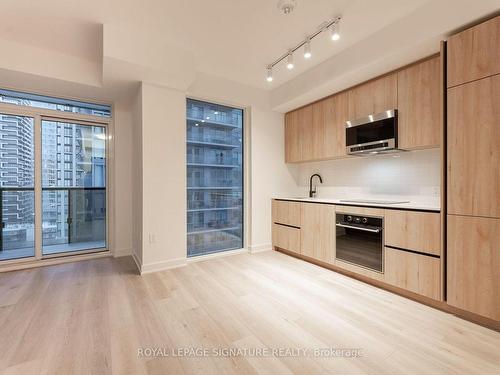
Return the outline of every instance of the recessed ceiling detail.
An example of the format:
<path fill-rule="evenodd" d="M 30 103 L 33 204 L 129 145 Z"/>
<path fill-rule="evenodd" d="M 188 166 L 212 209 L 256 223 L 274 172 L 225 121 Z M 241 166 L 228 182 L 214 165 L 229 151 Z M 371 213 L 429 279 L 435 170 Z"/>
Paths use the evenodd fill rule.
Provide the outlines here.
<path fill-rule="evenodd" d="M 302 41 L 293 48 L 288 51 L 266 67 L 266 79 L 269 83 L 273 81 L 273 68 L 282 61 L 286 59 L 286 66 L 288 70 L 292 70 L 294 67 L 294 53 L 301 48 L 304 47 L 303 56 L 306 60 L 312 58 L 311 44 L 311 40 L 328 30 L 331 41 L 338 41 L 340 38 L 340 31 L 339 27 L 341 16 L 338 16 L 329 21 L 323 22 L 315 33 L 306 37 L 306 39 Z"/>

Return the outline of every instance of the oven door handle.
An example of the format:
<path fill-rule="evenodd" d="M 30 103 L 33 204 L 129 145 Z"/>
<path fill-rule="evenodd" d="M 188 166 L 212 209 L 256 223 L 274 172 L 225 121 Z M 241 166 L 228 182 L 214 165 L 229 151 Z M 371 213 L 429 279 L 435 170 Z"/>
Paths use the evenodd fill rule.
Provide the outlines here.
<path fill-rule="evenodd" d="M 339 227 L 354 229 L 367 232 L 376 233 L 378 233 L 382 230 L 378 228 L 376 229 L 365 228 L 354 226 L 337 223 L 336 226 Z"/>

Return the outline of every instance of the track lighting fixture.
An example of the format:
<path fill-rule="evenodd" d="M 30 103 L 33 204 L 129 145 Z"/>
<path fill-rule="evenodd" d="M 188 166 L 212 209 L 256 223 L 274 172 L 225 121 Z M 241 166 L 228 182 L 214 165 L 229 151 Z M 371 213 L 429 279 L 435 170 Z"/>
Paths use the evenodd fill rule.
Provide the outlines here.
<path fill-rule="evenodd" d="M 267 70 L 266 78 L 267 82 L 273 82 L 273 74 L 272 70 L 275 66 L 281 62 L 286 59 L 286 66 L 288 70 L 292 70 L 294 66 L 293 54 L 298 50 L 303 47 L 304 47 L 303 55 L 305 59 L 309 59 L 312 57 L 311 46 L 311 41 L 319 35 L 325 31 L 329 30 L 330 34 L 330 38 L 335 41 L 340 40 L 339 24 L 342 17 L 338 16 L 328 22 L 325 22 L 320 25 L 315 33 L 309 36 L 303 41 L 283 55 L 267 66 L 266 70 Z"/>
<path fill-rule="evenodd" d="M 266 78 L 267 82 L 272 82 L 273 80 L 272 71 L 272 67 L 268 67 L 267 70 L 267 76 Z"/>
<path fill-rule="evenodd" d="M 290 70 L 294 68 L 293 56 L 293 52 L 291 51 L 290 51 L 287 57 L 287 63 L 286 68 Z"/>
<path fill-rule="evenodd" d="M 308 37 L 304 45 L 304 58 L 308 59 L 311 58 L 312 55 L 311 50 L 310 40 Z"/>
<path fill-rule="evenodd" d="M 330 36 L 333 41 L 336 41 L 340 39 L 339 25 L 338 21 L 330 26 Z"/>

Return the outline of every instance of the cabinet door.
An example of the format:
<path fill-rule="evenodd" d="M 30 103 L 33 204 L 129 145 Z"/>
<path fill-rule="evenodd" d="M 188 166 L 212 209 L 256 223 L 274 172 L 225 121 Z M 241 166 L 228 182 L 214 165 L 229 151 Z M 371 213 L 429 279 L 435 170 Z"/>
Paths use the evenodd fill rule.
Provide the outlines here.
<path fill-rule="evenodd" d="M 300 215 L 301 207 L 301 203 L 297 202 L 276 200 L 272 200 L 272 217 L 273 223 L 277 223 L 291 226 L 300 227 L 301 223 L 301 213 Z"/>
<path fill-rule="evenodd" d="M 309 203 L 303 203 L 301 206 L 301 254 L 327 263 L 333 264 L 335 257 L 335 242 L 336 238 L 335 215 L 335 207 L 332 205 Z"/>
<path fill-rule="evenodd" d="M 438 56 L 433 58 L 409 67 L 398 72 L 398 123 L 399 147 L 405 149 L 410 149 L 432 147 L 436 147 L 440 145 L 442 124 L 441 107 L 442 102 L 441 91 L 440 57 Z"/>
<path fill-rule="evenodd" d="M 323 100 L 312 104 L 312 125 L 311 129 L 312 141 L 312 148 L 311 153 L 312 159 L 317 160 L 325 158 L 326 149 L 325 138 L 326 127 L 325 116 L 325 112 L 327 109 L 326 100 Z"/>
<path fill-rule="evenodd" d="M 440 259 L 434 257 L 407 252 L 385 247 L 385 273 L 384 278 L 387 283 L 427 297 L 439 300 L 441 298 L 440 287 Z"/>
<path fill-rule="evenodd" d="M 439 213 L 427 212 L 420 212 L 396 210 L 385 210 L 385 245 L 437 255 L 441 255 L 441 219 Z"/>
<path fill-rule="evenodd" d="M 342 157 L 346 155 L 346 139 L 345 130 L 346 122 L 348 119 L 348 93 L 341 93 L 326 99 L 323 101 L 324 127 L 324 134 L 323 138 L 324 144 L 324 158 L 331 158 Z"/>
<path fill-rule="evenodd" d="M 349 120 L 353 120 L 370 115 L 370 114 L 379 113 L 388 110 L 397 108 L 397 73 L 393 73 L 363 84 L 349 91 Z"/>
<path fill-rule="evenodd" d="M 500 16 L 497 17 L 454 35 L 449 38 L 447 44 L 447 73 L 448 87 L 454 86 L 500 73 Z"/>
<path fill-rule="evenodd" d="M 301 144 L 300 131 L 298 111 L 293 111 L 285 114 L 285 162 L 290 163 L 296 162 L 300 161 L 302 157 L 301 152 L 302 147 Z"/>
<path fill-rule="evenodd" d="M 301 152 L 301 156 L 298 161 L 306 161 L 314 159 L 314 142 L 313 119 L 313 110 L 312 112 L 313 105 L 308 105 L 297 110 L 298 114 L 299 133 L 300 141 Z"/>
<path fill-rule="evenodd" d="M 500 217 L 500 75 L 498 75 L 448 89 L 448 202 L 448 214 L 493 217 Z"/>
<path fill-rule="evenodd" d="M 300 254 L 300 236 L 301 230 L 296 228 L 288 227 L 283 225 L 277 224 L 273 224 L 272 229 L 272 239 L 273 247 L 277 247 L 286 250 L 299 254 Z"/>
<path fill-rule="evenodd" d="M 500 219 L 469 217 L 448 215 L 448 221 L 447 279 L 447 300 L 450 305 L 496 320 L 500 322 Z"/>

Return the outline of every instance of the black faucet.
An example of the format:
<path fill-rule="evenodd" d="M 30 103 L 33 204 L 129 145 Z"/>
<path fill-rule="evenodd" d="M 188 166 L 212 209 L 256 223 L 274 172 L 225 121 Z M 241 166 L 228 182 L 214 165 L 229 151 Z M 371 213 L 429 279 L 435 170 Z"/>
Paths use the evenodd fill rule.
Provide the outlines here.
<path fill-rule="evenodd" d="M 312 198 L 313 198 L 316 193 L 316 187 L 313 191 L 312 182 L 313 179 L 316 175 L 319 179 L 320 183 L 323 183 L 322 178 L 319 174 L 313 174 L 310 178 L 310 182 L 309 197 Z"/>

